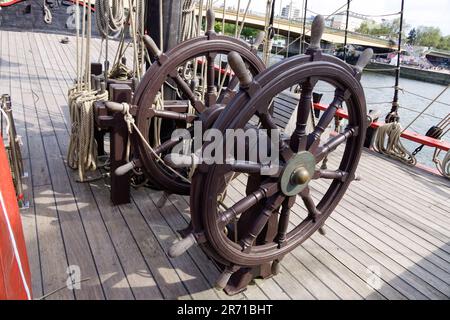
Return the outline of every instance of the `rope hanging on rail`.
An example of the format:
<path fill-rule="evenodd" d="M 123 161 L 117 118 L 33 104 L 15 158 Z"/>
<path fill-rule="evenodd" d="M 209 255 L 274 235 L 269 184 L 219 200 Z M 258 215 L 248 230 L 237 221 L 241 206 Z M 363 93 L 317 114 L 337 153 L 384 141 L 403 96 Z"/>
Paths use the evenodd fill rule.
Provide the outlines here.
<path fill-rule="evenodd" d="M 442 162 L 439 158 L 439 156 L 442 151 L 443 150 L 436 149 L 433 156 L 433 161 L 436 165 L 438 171 L 445 177 L 449 179 L 450 179 L 450 150 L 447 152 Z"/>
<path fill-rule="evenodd" d="M 388 123 L 380 127 L 377 131 L 372 146 L 374 150 L 380 153 L 388 156 L 392 158 L 397 159 L 411 166 L 415 166 L 417 163 L 415 156 L 406 149 L 403 145 L 400 139 L 403 130 L 399 122 L 393 122 L 392 123 Z"/>

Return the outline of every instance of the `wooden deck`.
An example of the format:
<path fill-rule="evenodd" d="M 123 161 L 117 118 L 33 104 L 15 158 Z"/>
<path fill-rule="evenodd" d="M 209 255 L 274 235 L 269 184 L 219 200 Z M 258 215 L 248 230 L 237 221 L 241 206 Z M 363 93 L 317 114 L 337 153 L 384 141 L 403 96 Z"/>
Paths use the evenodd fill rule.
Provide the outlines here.
<path fill-rule="evenodd" d="M 61 290 L 46 299 L 230 299 L 226 295 L 211 288 L 220 272 L 198 247 L 178 259 L 168 259 L 166 250 L 177 238 L 177 230 L 186 226 L 189 220 L 187 198 L 173 195 L 165 207 L 159 211 L 155 206 L 160 193 L 143 189 L 132 192 L 132 204 L 114 207 L 110 204 L 108 190 L 103 182 L 87 184 L 76 183 L 73 172 L 65 164 L 70 129 L 67 102 L 67 91 L 75 75 L 75 40 L 66 45 L 58 43 L 62 36 L 53 34 L 0 31 L 0 93 L 11 93 L 16 124 L 24 143 L 23 150 L 25 166 L 29 174 L 26 184 L 26 195 L 32 206 L 22 212 L 23 222 L 32 274 L 33 296 L 38 298 L 64 286 L 68 277 L 67 266 L 79 265 L 81 272 L 81 290 Z M 265 281 L 258 280 L 245 292 L 231 299 L 448 299 L 450 295 L 450 186 L 448 181 L 385 159 L 370 152 L 364 152 L 359 169 L 363 181 L 353 183 L 350 190 L 326 224 L 327 236 L 315 235 L 283 260 L 281 274 Z M 313 186 L 318 195 L 326 185 L 319 183 Z M 94 42 L 94 55 L 99 52 L 99 40 Z M 237 181 L 236 191 L 242 191 L 241 181 Z M 293 212 L 300 214 L 302 209 L 296 205 Z"/>

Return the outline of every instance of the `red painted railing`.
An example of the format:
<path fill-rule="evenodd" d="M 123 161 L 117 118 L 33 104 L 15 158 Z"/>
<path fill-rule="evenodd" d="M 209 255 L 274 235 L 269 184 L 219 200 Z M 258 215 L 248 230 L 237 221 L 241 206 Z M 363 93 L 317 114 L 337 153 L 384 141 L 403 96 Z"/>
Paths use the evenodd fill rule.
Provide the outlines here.
<path fill-rule="evenodd" d="M 412 131 L 406 130 L 402 133 L 401 137 L 406 139 L 429 147 L 436 148 L 440 149 L 444 151 L 450 151 L 450 143 L 445 141 L 439 140 L 419 134 Z M 343 110 L 339 109 L 336 113 L 336 115 L 345 119 L 348 119 L 348 114 Z M 329 107 L 321 104 L 314 104 L 314 107 L 319 110 L 324 111 Z M 373 128 L 378 128 L 385 124 L 382 122 L 375 122 L 370 126 Z"/>

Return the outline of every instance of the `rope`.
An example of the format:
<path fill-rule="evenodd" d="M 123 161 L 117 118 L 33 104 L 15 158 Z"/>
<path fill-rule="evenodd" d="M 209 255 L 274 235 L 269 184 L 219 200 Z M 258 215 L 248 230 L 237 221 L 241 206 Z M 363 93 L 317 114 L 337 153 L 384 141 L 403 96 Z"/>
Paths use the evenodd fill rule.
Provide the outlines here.
<path fill-rule="evenodd" d="M 439 156 L 442 151 L 443 150 L 436 149 L 433 156 L 433 161 L 435 164 L 438 171 L 445 177 L 449 179 L 450 179 L 450 150 L 447 152 L 442 162 L 439 158 Z"/>
<path fill-rule="evenodd" d="M 399 160 L 408 165 L 413 166 L 417 165 L 417 161 L 414 155 L 413 155 L 405 148 L 400 140 L 401 134 L 403 130 L 400 124 L 396 122 L 392 122 L 394 123 L 389 123 L 382 126 L 377 130 L 376 135 L 373 142 L 373 146 L 374 150 L 381 154 L 383 154 L 395 159 Z"/>
<path fill-rule="evenodd" d="M 44 22 L 47 24 L 52 24 L 52 21 L 53 17 L 51 12 L 49 8 L 46 3 L 46 0 L 43 0 L 43 6 L 44 18 Z"/>
<path fill-rule="evenodd" d="M 193 37 L 194 36 L 194 32 L 195 10 L 195 1 L 193 0 L 185 0 L 183 4 L 182 11 L 181 33 L 180 37 L 180 41 L 185 41 Z"/>
<path fill-rule="evenodd" d="M 95 0 L 96 16 L 96 22 L 97 28 L 102 37 L 105 38 L 110 37 L 110 33 L 113 34 L 112 38 L 116 38 L 120 33 L 123 28 L 125 20 L 124 5 L 124 1 L 116 0 Z"/>
<path fill-rule="evenodd" d="M 102 101 L 108 99 L 108 91 L 101 92 L 91 89 L 91 69 L 90 65 L 91 27 L 91 10 L 87 11 L 87 22 L 83 19 L 82 34 L 83 36 L 81 50 L 78 45 L 79 39 L 79 32 L 77 32 L 77 47 L 81 52 L 77 52 L 77 63 L 80 55 L 79 69 L 77 71 L 77 83 L 68 91 L 68 100 L 71 122 L 71 133 L 67 158 L 68 166 L 74 169 L 78 169 L 79 181 L 83 182 L 86 181 L 86 171 L 97 169 L 97 150 L 94 138 L 94 109 L 93 105 L 95 101 Z M 88 7 L 91 8 L 91 0 L 88 0 Z M 83 77 L 82 73 L 83 63 L 85 67 Z M 86 10 L 83 6 L 83 18 Z"/>
<path fill-rule="evenodd" d="M 416 118 L 415 119 L 411 121 L 411 123 L 407 125 L 403 131 L 403 132 L 406 130 L 418 119 L 436 102 L 450 87 L 450 85 L 445 88 L 444 88 L 442 92 L 436 96 L 422 112 L 418 114 Z"/>
<path fill-rule="evenodd" d="M 150 145 L 147 140 L 140 131 L 135 122 L 133 117 L 130 113 L 130 105 L 126 103 L 122 103 L 123 108 L 124 120 L 127 124 L 128 129 L 130 134 L 134 132 L 133 131 L 137 133 L 138 137 L 144 142 L 144 144 L 149 151 L 154 155 L 156 159 L 170 171 L 184 181 L 190 184 L 191 182 L 190 180 L 183 176 L 171 167 L 167 165 L 164 161 L 154 150 Z"/>

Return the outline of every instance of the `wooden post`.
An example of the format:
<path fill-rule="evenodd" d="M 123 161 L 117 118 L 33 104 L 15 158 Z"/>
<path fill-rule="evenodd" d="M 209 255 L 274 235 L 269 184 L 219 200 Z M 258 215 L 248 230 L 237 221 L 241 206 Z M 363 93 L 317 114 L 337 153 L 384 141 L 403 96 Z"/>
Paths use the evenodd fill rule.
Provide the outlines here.
<path fill-rule="evenodd" d="M 146 30 L 155 42 L 159 46 L 161 42 L 161 33 L 163 36 L 163 41 L 164 47 L 159 49 L 166 51 L 172 48 L 178 44 L 180 37 L 180 31 L 182 11 L 182 6 L 183 0 L 166 0 L 162 1 L 158 0 L 149 0 L 148 3 L 146 26 Z M 163 14 L 161 18 L 160 14 L 161 9 L 160 6 L 161 2 L 163 6 L 162 10 Z M 160 28 L 161 24 L 163 28 L 163 33 L 160 32 Z"/>
<path fill-rule="evenodd" d="M 110 172 L 111 176 L 111 199 L 114 205 L 126 204 L 130 202 L 130 173 L 120 176 L 115 175 L 115 170 L 119 167 L 127 163 L 126 154 L 129 135 L 127 126 L 122 113 L 114 113 L 114 126 L 111 127 L 110 154 L 111 168 Z M 132 92 L 131 87 L 123 84 L 112 84 L 110 87 L 110 100 L 119 103 L 131 103 L 132 97 Z"/>

